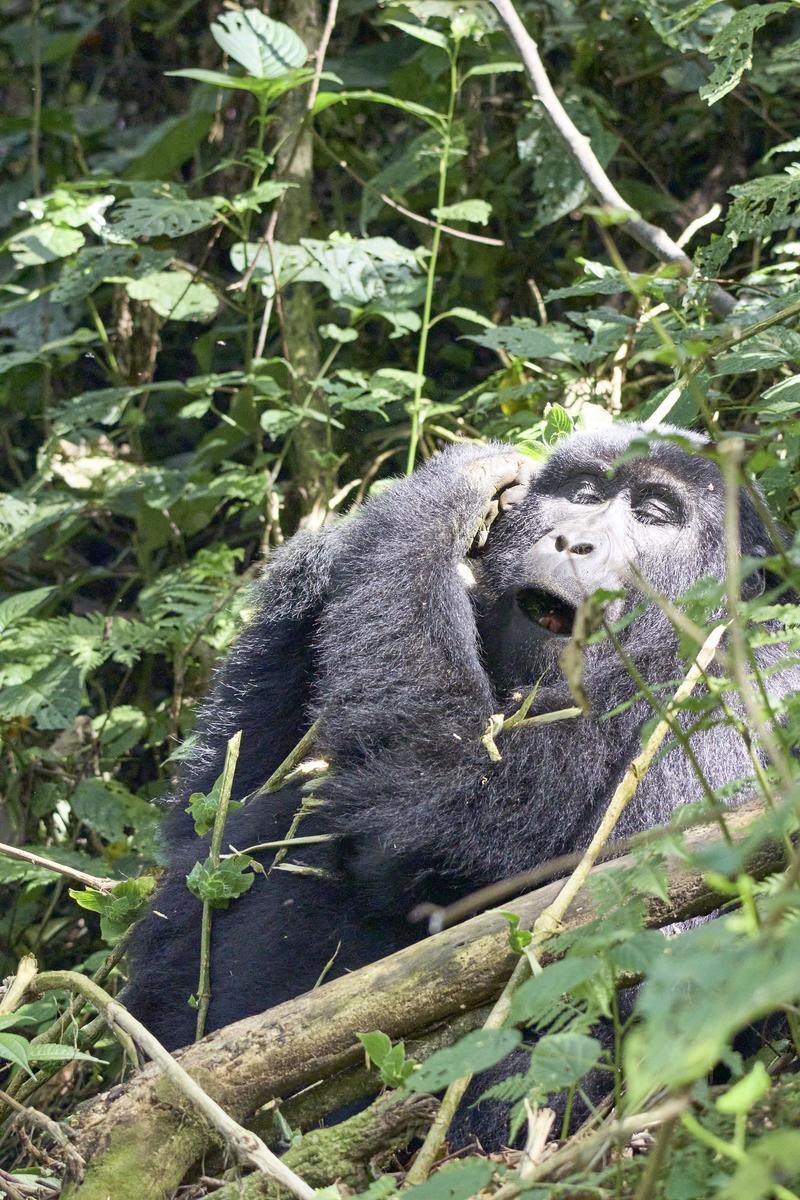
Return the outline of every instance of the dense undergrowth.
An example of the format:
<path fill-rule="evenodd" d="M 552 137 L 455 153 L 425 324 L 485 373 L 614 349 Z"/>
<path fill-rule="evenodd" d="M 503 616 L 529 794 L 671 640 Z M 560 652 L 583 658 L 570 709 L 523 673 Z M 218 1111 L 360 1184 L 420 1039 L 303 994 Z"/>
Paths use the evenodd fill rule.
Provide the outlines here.
<path fill-rule="evenodd" d="M 780 615 L 796 652 L 799 616 L 780 596 L 800 584 L 800 170 L 796 115 L 800 14 L 792 3 L 534 2 L 521 7 L 563 103 L 628 204 L 683 243 L 698 271 L 687 280 L 629 239 L 620 213 L 601 211 L 537 100 L 489 2 L 417 0 L 384 7 L 348 0 L 339 7 L 321 78 L 306 50 L 319 44 L 325 12 L 287 0 L 266 20 L 259 11 L 148 2 L 4 3 L 0 5 L 2 283 L 0 287 L 0 724 L 3 740 L 0 839 L 92 876 L 129 882 L 106 898 L 43 866 L 0 855 L 0 976 L 32 953 L 44 969 L 96 970 L 146 897 L 158 859 L 158 815 L 212 666 L 247 616 L 247 588 L 262 558 L 302 525 L 316 528 L 453 440 L 503 437 L 539 455 L 573 424 L 663 416 L 677 426 L 736 441 L 738 459 L 790 535 L 771 563 L 781 587 L 731 614 L 753 644 Z M 548 1032 L 532 1052 L 531 1074 L 502 1085 L 518 1111 L 559 1087 L 574 1097 L 602 1052 L 590 1031 L 599 1014 L 617 1022 L 614 1070 L 620 1114 L 694 1087 L 695 1110 L 664 1126 L 676 1136 L 672 1165 L 657 1174 L 619 1156 L 579 1165 L 581 1185 L 537 1184 L 534 1196 L 795 1197 L 800 1177 L 799 1112 L 781 1072 L 795 1061 L 800 990 L 797 860 L 788 838 L 797 825 L 797 698 L 767 712 L 755 686 L 756 719 L 771 726 L 773 751 L 753 770 L 766 813 L 744 844 L 688 856 L 689 865 L 709 874 L 733 913 L 670 944 L 643 926 L 646 897 L 665 895 L 664 856 L 682 837 L 650 845 L 630 872 L 605 879 L 609 917 L 564 941 L 565 956 L 519 994 L 514 1015 Z M 0 1018 L 0 1085 L 61 1070 L 33 1099 L 58 1117 L 120 1075 L 123 1057 L 110 1036 L 76 1059 L 72 1026 L 56 1050 L 30 1044 L 66 1003 L 62 993 Z M 747 853 L 769 834 L 788 841 L 789 872 L 757 883 L 746 870 Z M 773 1042 L 750 1060 L 732 1048 L 734 1035 L 776 1006 L 789 1013 Z M 470 1160 L 428 1197 L 458 1200 L 492 1184 L 492 1164 Z M 5 1127 L 0 1162 L 33 1171 L 9 1186 L 34 1187 L 53 1170 Z M 624 1039 L 615 986 L 630 975 L 647 976 L 636 1028 Z M 727 600 L 724 580 L 696 588 L 685 609 L 698 627 Z M 408 1082 L 404 1062 L 378 1040 L 370 1046 L 390 1085 Z M 434 1077 L 441 1086 L 475 1064 L 467 1042 Z M 732 1075 L 727 1090 L 710 1090 L 705 1076 L 721 1057 Z M 737 303 L 723 318 L 710 303 L 715 280 Z M 706 698 L 693 700 L 697 722 L 726 719 Z M 498 1032 L 495 1061 L 508 1049 L 508 1030 Z M 685 630 L 687 660 L 698 647 Z"/>

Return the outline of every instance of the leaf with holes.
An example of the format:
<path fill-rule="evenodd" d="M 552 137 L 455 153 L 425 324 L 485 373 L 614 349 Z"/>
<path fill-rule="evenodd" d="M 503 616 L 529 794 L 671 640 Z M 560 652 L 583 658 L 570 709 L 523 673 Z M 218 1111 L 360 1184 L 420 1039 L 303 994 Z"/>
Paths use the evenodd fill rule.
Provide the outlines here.
<path fill-rule="evenodd" d="M 194 200 L 168 196 L 164 197 L 133 198 L 122 201 L 112 212 L 112 229 L 116 237 L 133 240 L 143 237 L 180 237 L 211 225 L 217 217 L 218 207 L 222 202 L 215 199 Z"/>

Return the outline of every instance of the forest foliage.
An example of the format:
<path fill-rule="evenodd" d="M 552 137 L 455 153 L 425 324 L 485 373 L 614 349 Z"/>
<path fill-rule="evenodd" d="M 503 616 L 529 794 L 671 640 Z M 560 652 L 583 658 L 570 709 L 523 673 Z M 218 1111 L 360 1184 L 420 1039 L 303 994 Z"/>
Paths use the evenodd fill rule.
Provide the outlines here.
<path fill-rule="evenodd" d="M 262 10 L 138 0 L 128 4 L 1 0 L 0 187 L 0 729 L 3 741 L 0 840 L 119 887 L 82 887 L 38 864 L 0 855 L 0 977 L 32 953 L 43 968 L 94 972 L 147 900 L 159 862 L 160 801 L 168 794 L 212 668 L 248 615 L 248 584 L 271 551 L 300 527 L 318 528 L 455 440 L 504 438 L 538 457 L 574 426 L 654 416 L 736 447 L 727 467 L 755 479 L 790 540 L 770 561 L 780 587 L 755 601 L 732 606 L 723 580 L 708 580 L 684 600 L 686 662 L 698 649 L 691 632 L 726 605 L 752 646 L 779 615 L 797 652 L 800 617 L 780 596 L 800 586 L 800 145 L 797 123 L 800 16 L 796 3 L 535 0 L 519 5 L 564 106 L 627 203 L 682 244 L 696 268 L 688 279 L 629 238 L 623 214 L 600 206 L 531 87 L 489 0 L 406 0 L 396 4 L 341 0 L 323 64 L 314 59 L 326 14 L 296 0 Z M 678 829 L 644 848 L 634 868 L 602 876 L 609 917 L 555 941 L 561 957 L 517 991 L 512 1020 L 539 1030 L 527 1073 L 499 1085 L 519 1128 L 529 1104 L 565 1089 L 571 1102 L 598 1061 L 613 1073 L 618 1111 L 631 1113 L 691 1087 L 694 1108 L 678 1122 L 685 1149 L 649 1184 L 638 1162 L 615 1157 L 578 1176 L 585 1196 L 658 1196 L 667 1199 L 795 1197 L 800 1176 L 800 1131 L 780 1073 L 800 1052 L 796 850 L 798 698 L 766 711 L 756 687 L 759 729 L 768 728 L 774 752 L 753 767 L 765 814 L 745 841 L 690 855 Z M 17 1092 L 38 1071 L 34 1102 L 62 1117 L 127 1069 L 113 1036 L 81 1051 L 73 1022 L 56 1041 L 34 1043 L 69 999 L 57 991 L 0 1018 L 0 1087 Z M 470 1034 L 417 1069 L 377 1031 L 362 1031 L 367 1054 L 387 1086 L 429 1091 L 500 1060 L 520 1038 L 512 1026 Z M 731 913 L 670 943 L 643 925 L 647 896 L 664 897 L 667 851 L 708 875 Z M 472 1158 L 419 1186 L 419 1200 L 461 1200 L 492 1184 L 492 1166 Z M 0 1158 L 34 1196 L 59 1174 L 50 1160 L 36 1163 L 7 1123 Z M 230 858 L 194 883 L 201 900 L 229 903 L 255 876 Z M 786 841 L 789 871 L 758 882 L 747 872 L 747 854 L 768 836 Z M 735 1035 L 777 1007 L 788 1020 L 754 1059 L 732 1048 Z M 717 702 L 732 682 L 720 679 L 718 692 L 686 701 L 695 722 L 742 721 Z M 616 1006 L 619 981 L 646 977 L 631 1028 Z M 618 1034 L 610 1060 L 591 1030 L 602 1014 Z M 711 304 L 715 283 L 736 301 L 724 317 Z M 730 1082 L 714 1091 L 706 1075 L 722 1059 Z M 397 1184 L 389 1173 L 369 1193 L 383 1200 Z M 565 1195 L 563 1183 L 543 1183 L 531 1195 Z M 115 989 L 125 975 L 119 962 L 105 984 Z M 57 1070 L 65 1086 L 40 1089 Z"/>

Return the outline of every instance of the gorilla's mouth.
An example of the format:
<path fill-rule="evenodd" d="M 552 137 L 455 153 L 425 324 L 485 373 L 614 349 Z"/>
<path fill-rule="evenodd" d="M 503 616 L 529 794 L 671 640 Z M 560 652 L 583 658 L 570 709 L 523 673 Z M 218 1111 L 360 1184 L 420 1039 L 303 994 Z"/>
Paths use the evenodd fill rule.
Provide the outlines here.
<path fill-rule="evenodd" d="M 541 589 L 527 588 L 520 591 L 517 596 L 517 601 L 521 609 L 529 619 L 554 635 L 571 637 L 576 611 L 575 607 L 554 594 Z"/>

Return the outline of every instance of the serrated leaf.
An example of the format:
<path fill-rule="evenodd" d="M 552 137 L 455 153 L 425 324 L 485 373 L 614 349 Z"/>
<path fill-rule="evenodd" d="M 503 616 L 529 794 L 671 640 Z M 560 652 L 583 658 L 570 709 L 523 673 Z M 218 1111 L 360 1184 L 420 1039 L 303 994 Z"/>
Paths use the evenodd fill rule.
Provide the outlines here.
<path fill-rule="evenodd" d="M 89 889 L 82 890 L 70 889 L 70 895 L 80 907 L 100 914 L 101 934 L 107 943 L 114 944 L 126 933 L 128 929 L 143 913 L 155 888 L 155 879 L 151 876 L 141 876 L 134 879 L 122 881 L 107 893 Z"/>
<path fill-rule="evenodd" d="M 515 993 L 512 1004 L 511 1019 L 514 1023 L 524 1022 L 538 1024 L 550 1016 L 555 1006 L 559 1005 L 563 995 L 592 977 L 599 968 L 598 960 L 571 955 L 563 959 L 548 965 L 542 971 L 523 983 Z"/>
<path fill-rule="evenodd" d="M 435 1172 L 425 1182 L 407 1189 L 402 1195 L 417 1200 L 467 1200 L 487 1187 L 491 1181 L 494 1171 L 494 1164 L 486 1159 L 474 1157 L 462 1159 L 454 1164 L 445 1165 Z"/>
<path fill-rule="evenodd" d="M 43 730 L 56 730 L 66 728 L 72 724 L 80 709 L 83 699 L 82 677 L 80 669 L 68 663 L 54 662 L 34 672 L 25 682 L 4 687 L 0 692 L 0 718 L 29 717 Z"/>
<path fill-rule="evenodd" d="M 223 860 L 218 866 L 213 866 L 210 859 L 195 864 L 186 879 L 187 887 L 199 900 L 206 901 L 214 908 L 226 908 L 230 900 L 238 897 L 248 890 L 254 882 L 254 875 L 251 868 L 251 859 L 246 855 L 235 855 Z"/>
<path fill-rule="evenodd" d="M 576 1032 L 563 1032 L 542 1037 L 533 1048 L 529 1076 L 543 1095 L 571 1087 L 596 1065 L 602 1052 L 601 1043 L 596 1039 Z"/>
<path fill-rule="evenodd" d="M 260 79 L 276 79 L 304 65 L 309 55 L 307 47 L 290 27 L 269 17 L 255 7 L 244 10 L 225 12 L 211 26 L 212 35 L 222 50 L 246 69 L 251 76 Z"/>
<path fill-rule="evenodd" d="M 513 1051 L 521 1041 L 521 1034 L 515 1029 L 483 1029 L 468 1034 L 452 1046 L 434 1052 L 409 1079 L 409 1086 L 413 1091 L 435 1093 L 455 1080 L 469 1073 L 476 1073 L 495 1065 Z"/>
<path fill-rule="evenodd" d="M 707 50 L 709 58 L 718 60 L 706 84 L 699 89 L 699 95 L 711 106 L 731 91 L 739 82 L 743 74 L 752 64 L 752 49 L 754 33 L 766 24 L 771 16 L 786 12 L 793 6 L 789 3 L 780 2 L 767 4 L 753 4 L 732 13 L 730 19 L 714 37 Z"/>

